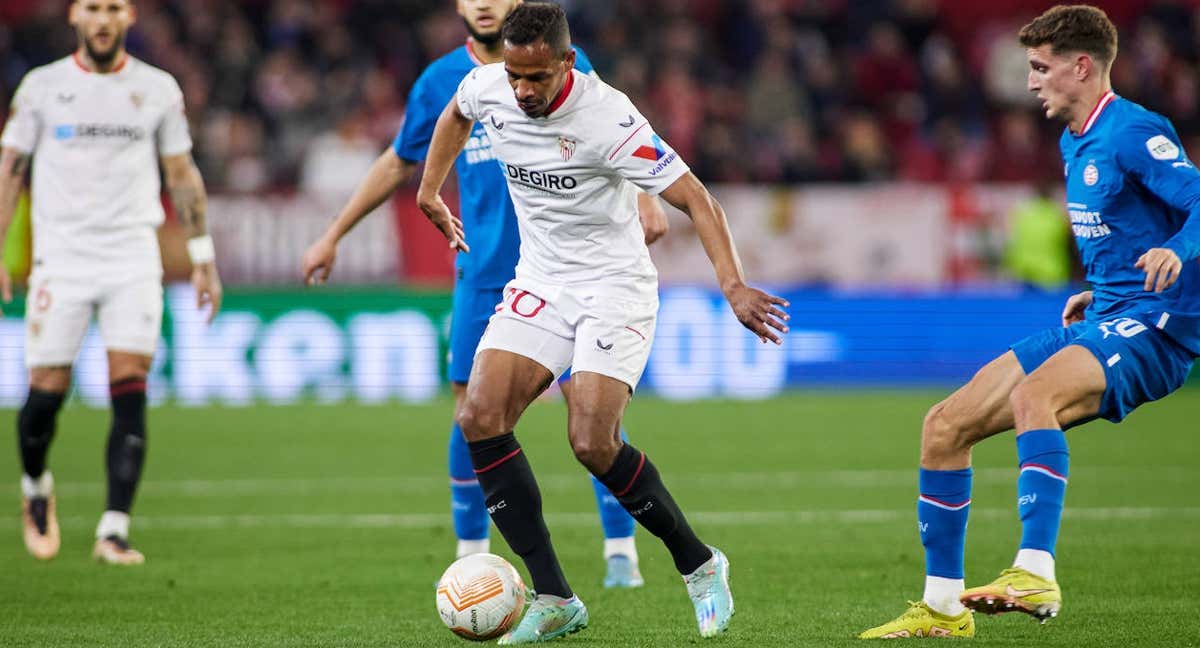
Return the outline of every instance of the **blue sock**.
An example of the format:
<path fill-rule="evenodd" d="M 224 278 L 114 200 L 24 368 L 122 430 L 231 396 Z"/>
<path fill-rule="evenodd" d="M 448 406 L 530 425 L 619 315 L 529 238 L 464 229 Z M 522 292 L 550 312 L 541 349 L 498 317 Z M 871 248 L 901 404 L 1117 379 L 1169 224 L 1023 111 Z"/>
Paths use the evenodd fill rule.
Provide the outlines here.
<path fill-rule="evenodd" d="M 964 550 L 972 483 L 972 468 L 951 471 L 922 469 L 919 478 L 920 495 L 917 506 L 918 524 L 922 542 L 926 552 L 926 575 L 952 579 L 964 579 Z"/>
<path fill-rule="evenodd" d="M 632 517 L 599 479 L 594 474 L 591 478 L 605 539 L 630 537 L 634 535 L 635 523 Z M 623 440 L 629 441 L 623 428 L 620 435 Z"/>
<path fill-rule="evenodd" d="M 450 434 L 448 459 L 450 481 L 452 518 L 457 538 L 461 540 L 480 540 L 488 538 L 490 520 L 485 506 L 483 492 L 476 478 L 467 443 L 457 423 L 454 423 Z"/>
<path fill-rule="evenodd" d="M 1021 548 L 1042 550 L 1054 555 L 1064 501 L 1069 465 L 1069 453 L 1065 435 L 1061 429 L 1041 429 L 1026 432 L 1017 437 L 1017 445 L 1020 474 L 1018 480 L 1018 512 L 1023 525 Z"/>

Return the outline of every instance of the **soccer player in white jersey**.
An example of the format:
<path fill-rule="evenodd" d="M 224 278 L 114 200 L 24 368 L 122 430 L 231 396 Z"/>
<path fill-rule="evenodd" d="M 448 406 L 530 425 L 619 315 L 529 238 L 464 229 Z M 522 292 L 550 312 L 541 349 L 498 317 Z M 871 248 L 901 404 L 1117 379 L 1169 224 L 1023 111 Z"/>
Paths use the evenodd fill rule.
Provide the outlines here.
<path fill-rule="evenodd" d="M 508 182 L 520 227 L 521 249 L 516 272 L 479 345 L 459 419 L 492 520 L 529 571 L 537 597 L 518 626 L 500 639 L 501 644 L 533 643 L 559 637 L 586 627 L 588 613 L 562 574 L 542 515 L 539 489 L 512 430 L 524 409 L 570 365 L 575 385 L 568 396 L 568 436 L 577 459 L 604 483 L 637 521 L 665 543 L 694 603 L 700 634 L 707 638 L 725 629 L 734 610 L 725 555 L 698 540 L 647 456 L 621 440 L 618 432 L 623 412 L 643 372 L 653 338 L 657 307 L 657 276 L 645 244 L 636 209 L 636 189 L 660 196 L 692 217 L 724 293 L 739 320 L 763 340 L 779 343 L 786 326 L 785 301 L 746 285 L 722 209 L 674 151 L 657 135 L 628 98 L 602 81 L 576 72 L 566 18 L 560 6 L 527 2 L 512 12 L 502 28 L 504 62 L 474 69 L 464 80 L 437 122 L 418 196 L 420 207 L 456 249 L 469 253 L 468 234 L 437 194 L 475 122 L 483 123 Z"/>
<path fill-rule="evenodd" d="M 26 363 L 29 368 L 29 395 L 17 418 L 18 440 L 24 473 L 21 478 L 25 546 L 33 556 L 47 561 L 58 553 L 60 544 L 52 477 L 45 463 L 57 415 L 69 388 L 74 358 L 95 312 L 107 354 L 113 416 L 107 446 L 108 502 L 97 527 L 93 556 L 104 564 L 140 565 L 145 557 L 129 545 L 129 514 L 145 456 L 146 379 L 159 337 L 162 312 L 162 264 L 155 230 L 165 218 L 160 200 L 159 163 L 179 218 L 186 231 L 199 307 L 210 307 L 210 319 L 219 309 L 222 293 L 205 216 L 206 198 L 202 179 L 194 163 L 181 89 L 170 75 L 128 55 L 123 44 L 137 13 L 129 0 L 75 0 L 68 16 L 80 43 L 73 55 L 28 72 L 18 87 L 0 142 L 0 238 L 6 231 L 32 159 L 33 261 L 26 310 Z M 11 301 L 10 277 L 0 271 L 0 288 L 4 301 Z"/>

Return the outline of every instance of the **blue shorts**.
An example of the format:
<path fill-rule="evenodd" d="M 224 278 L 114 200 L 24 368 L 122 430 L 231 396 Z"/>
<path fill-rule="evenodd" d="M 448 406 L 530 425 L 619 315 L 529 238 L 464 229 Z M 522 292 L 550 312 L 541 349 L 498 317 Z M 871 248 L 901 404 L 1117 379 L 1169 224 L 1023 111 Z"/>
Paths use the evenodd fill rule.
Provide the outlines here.
<path fill-rule="evenodd" d="M 451 382 L 464 384 L 468 382 L 476 349 L 491 316 L 502 301 L 503 287 L 491 288 L 477 288 L 461 283 L 454 287 L 449 349 L 449 378 Z"/>
<path fill-rule="evenodd" d="M 466 384 L 469 378 L 476 350 L 491 317 L 503 300 L 503 287 L 495 288 L 476 288 L 461 283 L 455 286 L 453 294 L 448 360 L 449 367 L 448 376 L 449 380 L 454 383 Z M 560 377 L 559 382 L 569 380 L 571 373 L 570 368 Z"/>
<path fill-rule="evenodd" d="M 1102 322 L 1080 322 L 1065 328 L 1049 329 L 1020 341 L 1011 347 L 1026 374 L 1031 373 L 1058 351 L 1069 345 L 1079 345 L 1089 350 L 1104 367 L 1106 385 L 1098 416 L 1117 423 L 1142 404 L 1162 398 L 1179 388 L 1186 381 L 1196 356 L 1156 328 L 1131 317 L 1123 317 Z"/>

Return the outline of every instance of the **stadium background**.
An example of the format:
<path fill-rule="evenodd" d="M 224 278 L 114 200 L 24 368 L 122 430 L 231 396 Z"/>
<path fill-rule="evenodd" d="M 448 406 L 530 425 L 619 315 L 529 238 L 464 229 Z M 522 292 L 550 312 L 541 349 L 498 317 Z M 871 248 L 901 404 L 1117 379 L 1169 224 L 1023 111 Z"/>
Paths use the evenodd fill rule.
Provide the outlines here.
<path fill-rule="evenodd" d="M 1012 35 L 1050 2 L 985 3 L 926 0 L 572 0 L 568 6 L 574 35 L 606 80 L 629 93 L 723 200 L 749 275 L 790 297 L 793 331 L 781 349 L 756 343 L 730 317 L 684 217 L 673 213 L 669 235 L 652 249 L 663 279 L 661 321 L 645 384 L 624 420 L 635 443 L 652 455 L 698 532 L 732 556 L 739 613 L 721 646 L 851 646 L 853 633 L 894 616 L 919 590 L 923 556 L 913 526 L 918 431 L 927 408 L 1013 339 L 1057 322 L 1063 299 L 1078 286 L 1063 214 L 1056 125 L 1044 122 L 1024 90 L 1026 63 Z M 64 410 L 50 460 L 55 475 L 64 551 L 48 566 L 28 558 L 18 542 L 15 490 L 0 553 L 0 645 L 462 646 L 435 618 L 430 587 L 449 561 L 454 538 L 446 508 L 445 442 L 451 406 L 443 376 L 451 265 L 442 241 L 415 211 L 410 186 L 343 241 L 333 284 L 316 290 L 300 286 L 299 258 L 398 128 L 407 90 L 422 66 L 466 37 L 449 0 L 142 0 L 129 49 L 176 75 L 185 91 L 197 159 L 211 193 L 209 216 L 228 293 L 224 313 L 206 328 L 184 283 L 168 287 L 164 342 L 151 379 L 150 453 L 131 532 L 148 565 L 119 573 L 90 564 L 86 553 L 105 492 L 103 460 L 108 418 L 103 353 L 93 333 L 79 359 L 74 401 Z M 1200 534 L 1200 448 L 1191 436 L 1200 395 L 1195 387 L 1138 411 L 1119 427 L 1096 421 L 1071 434 L 1072 480 L 1059 550 L 1068 612 L 1045 627 L 1021 617 L 979 620 L 984 645 L 1197 646 L 1195 543 Z M 528 409 L 520 438 L 537 471 L 558 552 L 594 623 L 570 642 L 601 646 L 676 646 L 695 641 L 695 624 L 667 554 L 639 531 L 644 589 L 634 592 L 601 590 L 600 536 L 589 485 L 563 440 L 563 403 L 551 398 Z M 1170 115 L 1193 155 L 1200 150 L 1200 10 L 1195 2 L 1105 1 L 1123 39 L 1113 82 L 1122 95 Z M 979 446 L 966 569 L 973 582 L 994 575 L 1017 543 L 1013 447 L 1010 436 Z M 75 47 L 62 0 L 0 1 L 0 93 L 6 100 L 24 72 Z M 0 407 L 17 407 L 25 396 L 20 295 L 0 320 Z M 170 219 L 161 232 L 167 277 L 176 282 L 188 276 L 180 228 Z M 15 222 L 4 257 L 19 278 L 28 270 L 28 221 Z M 0 479 L 17 479 L 17 453 L 0 451 Z M 492 550 L 512 558 L 495 532 Z"/>
<path fill-rule="evenodd" d="M 1061 302 L 1077 285 L 1065 220 L 1047 219 L 1040 192 L 1061 206 L 1059 125 L 1042 119 L 1024 86 L 1026 66 L 1013 32 L 1045 4 L 1027 1 L 999 6 L 926 0 L 811 2 L 785 0 L 622 2 L 567 2 L 575 42 L 587 50 L 602 77 L 629 94 L 724 203 L 750 278 L 783 291 L 793 301 L 794 331 L 782 349 L 762 349 L 738 328 L 715 292 L 702 250 L 682 214 L 672 213 L 670 235 L 651 249 L 662 276 L 663 317 L 645 387 L 668 398 L 766 397 L 796 386 L 951 385 L 1029 331 L 1056 324 Z M 441 390 L 453 260 L 415 208 L 411 184 L 343 241 L 332 287 L 306 291 L 298 284 L 298 256 L 322 230 L 399 127 L 407 90 L 426 62 L 461 44 L 465 33 L 449 2 L 188 1 L 138 2 L 139 21 L 128 40 L 129 51 L 175 74 L 184 89 L 199 164 L 211 193 L 209 215 L 230 300 L 213 328 L 199 327 L 185 295 L 174 289 L 154 379 L 156 395 L 186 403 L 361 399 L 427 401 Z M 1199 15 L 1186 2 L 1102 2 L 1121 29 L 1121 53 L 1112 75 L 1119 93 L 1172 117 L 1186 144 L 1200 150 Z M 64 55 L 75 43 L 59 2 L 17 2 L 0 9 L 0 89 L 8 97 L 25 70 Z M 20 321 L 11 316 L 0 323 L 0 404 L 17 405 L 24 395 Z M 85 401 L 104 404 L 103 357 L 93 334 L 82 356 L 77 384 Z M 161 231 L 168 279 L 187 278 L 179 227 L 171 221 Z M 27 271 L 28 224 L 18 219 L 5 256 L 16 275 Z M 1019 210 L 1040 206 L 1024 239 L 1015 234 Z"/>

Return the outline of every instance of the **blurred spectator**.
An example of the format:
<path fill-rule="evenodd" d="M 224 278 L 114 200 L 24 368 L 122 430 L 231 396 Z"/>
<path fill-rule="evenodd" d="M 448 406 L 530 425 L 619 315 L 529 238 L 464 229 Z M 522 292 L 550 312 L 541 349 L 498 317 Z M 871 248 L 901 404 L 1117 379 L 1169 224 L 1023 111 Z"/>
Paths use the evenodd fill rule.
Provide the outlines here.
<path fill-rule="evenodd" d="M 892 180 L 1026 182 L 1060 174 L 1057 141 L 1062 125 L 1043 120 L 1025 86 L 1028 67 L 1015 31 L 1044 7 L 1031 0 L 996 6 L 940 0 L 660 0 L 566 0 L 575 40 L 586 50 L 603 79 L 629 95 L 705 180 L 719 182 L 786 182 Z M 311 185 L 307 170 L 314 150 L 344 150 L 345 141 L 331 134 L 354 122 L 354 147 L 383 149 L 399 125 L 408 88 L 423 65 L 462 43 L 466 34 L 450 0 L 159 0 L 138 3 L 139 21 L 128 39 L 131 52 L 175 74 L 187 96 L 196 154 L 214 191 L 255 191 Z M 1111 74 L 1118 94 L 1172 117 L 1186 144 L 1200 138 L 1200 6 L 1177 0 L 1098 0 L 1119 26 L 1122 52 Z M 29 69 L 68 54 L 75 45 L 75 35 L 64 19 L 65 2 L 0 2 L 0 117 L 20 77 Z"/>
<path fill-rule="evenodd" d="M 1060 288 L 1071 279 L 1072 265 L 1073 236 L 1061 202 L 1051 196 L 1051 182 L 1038 182 L 1036 195 L 1015 205 L 1009 220 L 1010 233 L 1004 255 L 1004 265 L 1010 276 L 1025 283 L 1047 289 Z"/>
<path fill-rule="evenodd" d="M 1034 110 L 1013 108 L 1001 115 L 995 127 L 996 135 L 992 141 L 992 149 L 989 156 L 986 178 L 996 182 L 1030 182 L 1047 179 L 1056 179 L 1062 168 L 1062 161 L 1056 146 L 1051 146 L 1040 133 L 1042 119 Z"/>
<path fill-rule="evenodd" d="M 348 199 L 379 155 L 379 149 L 369 137 L 364 113 L 355 111 L 341 118 L 333 131 L 321 134 L 310 142 L 304 156 L 300 185 L 303 191 L 330 195 L 340 200 Z"/>

